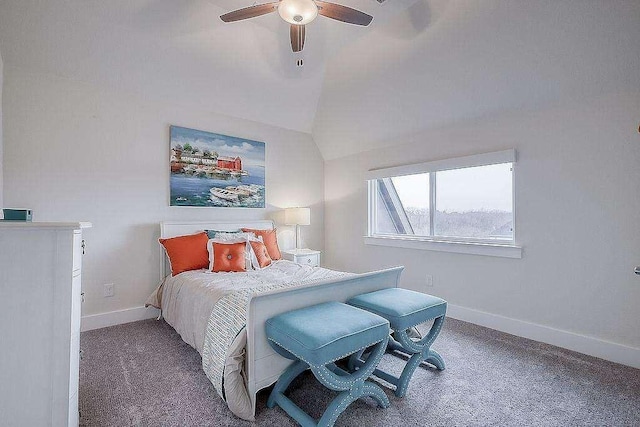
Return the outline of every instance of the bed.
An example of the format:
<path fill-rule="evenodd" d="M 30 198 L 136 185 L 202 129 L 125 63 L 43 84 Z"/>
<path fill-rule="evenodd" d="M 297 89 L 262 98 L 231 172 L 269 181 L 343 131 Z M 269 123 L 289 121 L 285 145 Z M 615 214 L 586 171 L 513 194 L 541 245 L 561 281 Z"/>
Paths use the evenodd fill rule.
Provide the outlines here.
<path fill-rule="evenodd" d="M 166 255 L 162 254 L 160 267 L 162 277 L 166 278 L 156 295 L 164 318 L 182 337 L 185 342 L 196 348 L 203 358 L 203 368 L 219 394 L 227 403 L 233 413 L 243 419 L 254 420 L 257 392 L 273 384 L 291 362 L 274 352 L 268 343 L 265 333 L 265 321 L 279 313 L 327 301 L 344 301 L 358 294 L 397 286 L 403 266 L 362 274 L 338 272 L 317 267 L 300 266 L 289 261 L 279 261 L 263 270 L 244 273 L 213 273 L 203 270 L 187 272 L 170 277 Z M 196 233 L 206 229 L 221 230 L 236 230 L 243 227 L 257 229 L 273 229 L 275 224 L 267 219 L 237 222 L 161 222 L 160 237 L 167 238 Z"/>

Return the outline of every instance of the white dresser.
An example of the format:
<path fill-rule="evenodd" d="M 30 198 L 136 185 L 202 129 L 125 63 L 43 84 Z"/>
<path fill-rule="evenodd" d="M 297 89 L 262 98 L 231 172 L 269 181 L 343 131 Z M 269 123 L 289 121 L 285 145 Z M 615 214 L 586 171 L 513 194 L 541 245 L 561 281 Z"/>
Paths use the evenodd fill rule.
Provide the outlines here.
<path fill-rule="evenodd" d="M 81 264 L 84 247 L 81 229 L 90 227 L 90 223 L 50 223 L 0 222 L 0 425 L 5 426 L 78 426 L 79 341 L 81 312 Z"/>

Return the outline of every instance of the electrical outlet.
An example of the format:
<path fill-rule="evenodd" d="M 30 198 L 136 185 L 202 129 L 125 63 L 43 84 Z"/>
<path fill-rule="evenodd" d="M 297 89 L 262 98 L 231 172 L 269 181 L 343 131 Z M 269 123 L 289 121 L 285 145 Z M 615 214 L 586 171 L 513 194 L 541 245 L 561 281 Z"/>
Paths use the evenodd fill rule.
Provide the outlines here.
<path fill-rule="evenodd" d="M 114 295 L 114 284 L 112 283 L 108 283 L 110 284 L 104 284 L 103 287 L 103 296 L 106 297 L 113 297 Z"/>
<path fill-rule="evenodd" d="M 433 287 L 433 276 L 428 274 L 428 275 L 425 276 L 425 286 L 428 287 Z"/>

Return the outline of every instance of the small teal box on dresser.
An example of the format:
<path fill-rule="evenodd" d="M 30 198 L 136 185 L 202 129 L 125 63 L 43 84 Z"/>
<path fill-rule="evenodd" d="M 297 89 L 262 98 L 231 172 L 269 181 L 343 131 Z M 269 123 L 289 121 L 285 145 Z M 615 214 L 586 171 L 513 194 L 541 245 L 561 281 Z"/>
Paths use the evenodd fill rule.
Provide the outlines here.
<path fill-rule="evenodd" d="M 32 221 L 33 214 L 31 209 L 10 209 L 7 208 L 3 209 L 4 221 L 24 221 L 28 222 Z"/>

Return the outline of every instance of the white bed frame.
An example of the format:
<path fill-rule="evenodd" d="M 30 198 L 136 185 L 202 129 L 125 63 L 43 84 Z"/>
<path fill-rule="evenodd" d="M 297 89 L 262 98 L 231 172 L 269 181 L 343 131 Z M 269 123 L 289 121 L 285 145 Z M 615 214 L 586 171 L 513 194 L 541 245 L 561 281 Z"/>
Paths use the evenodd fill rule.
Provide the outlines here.
<path fill-rule="evenodd" d="M 273 351 L 266 338 L 265 327 L 266 320 L 280 313 L 328 301 L 345 301 L 354 296 L 359 294 L 398 286 L 401 273 L 404 267 L 397 267 L 389 269 L 352 276 L 335 280 L 329 280 L 298 288 L 278 290 L 254 296 L 249 301 L 247 320 L 247 354 L 246 361 L 247 387 L 255 414 L 256 396 L 258 391 L 273 384 L 292 361 L 282 357 Z M 274 229 L 274 222 L 269 220 L 251 220 L 247 221 L 227 222 L 164 222 L 160 224 L 162 238 L 166 238 L 195 233 L 207 229 L 227 231 L 244 227 L 258 229 Z M 161 257 L 161 273 L 164 278 L 168 273 L 166 257 L 163 253 Z"/>

